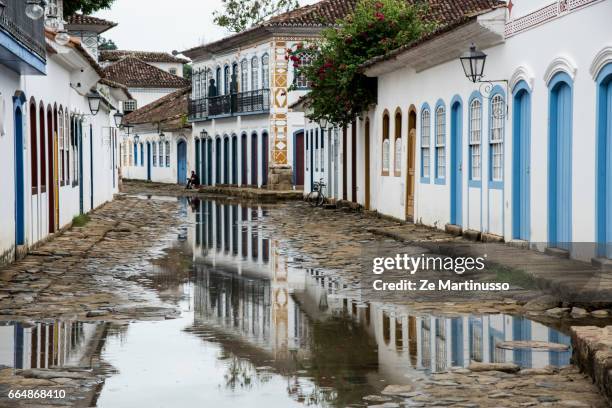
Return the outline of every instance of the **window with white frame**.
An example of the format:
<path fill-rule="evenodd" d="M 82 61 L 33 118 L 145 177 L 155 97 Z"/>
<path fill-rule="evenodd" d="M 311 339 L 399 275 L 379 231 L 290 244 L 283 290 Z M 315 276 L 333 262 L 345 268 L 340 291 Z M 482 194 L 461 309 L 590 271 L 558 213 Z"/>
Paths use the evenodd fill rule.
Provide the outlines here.
<path fill-rule="evenodd" d="M 382 169 L 383 175 L 388 175 L 389 170 L 390 166 L 390 151 L 389 128 L 389 116 L 387 112 L 383 116 L 383 127 L 382 158 Z"/>
<path fill-rule="evenodd" d="M 226 95 L 230 94 L 231 86 L 231 74 L 229 65 L 224 66 L 224 94 Z"/>
<path fill-rule="evenodd" d="M 161 142 L 157 142 L 159 143 L 158 150 L 159 148 L 158 154 L 159 152 L 159 166 L 162 167 L 164 166 L 164 160 L 163 147 L 163 143 Z"/>
<path fill-rule="evenodd" d="M 166 167 L 170 167 L 170 143 L 171 142 L 167 141 L 165 143 L 165 163 Z"/>
<path fill-rule="evenodd" d="M 151 144 L 152 148 L 152 164 L 155 168 L 157 165 L 157 144 L 156 142 L 152 142 Z"/>
<path fill-rule="evenodd" d="M 133 152 L 134 147 L 134 143 L 133 142 L 129 144 L 129 166 L 133 166 L 134 164 L 134 150 Z"/>
<path fill-rule="evenodd" d="M 430 178 L 430 149 L 431 143 L 430 139 L 431 135 L 431 116 L 430 112 L 428 108 L 423 108 L 421 115 L 421 173 L 423 178 Z"/>
<path fill-rule="evenodd" d="M 64 151 L 65 147 L 64 142 L 64 120 L 63 111 L 61 107 L 58 113 L 58 122 L 59 126 L 58 133 L 59 166 L 60 178 L 60 182 L 62 186 L 65 182 L 65 176 L 64 169 L 65 165 L 64 156 Z"/>
<path fill-rule="evenodd" d="M 169 71 L 169 73 L 173 75 L 177 75 L 177 69 L 175 68 L 170 68 Z"/>
<path fill-rule="evenodd" d="M 201 97 L 202 96 L 201 89 L 201 77 L 203 72 L 200 70 L 198 70 L 193 72 L 192 77 L 192 89 L 193 99 L 197 99 Z"/>
<path fill-rule="evenodd" d="M 248 91 L 249 87 L 248 80 L 248 63 L 246 59 L 241 60 L 241 83 L 240 81 L 241 92 L 245 92 Z"/>
<path fill-rule="evenodd" d="M 315 171 L 319 171 L 319 133 L 317 128 L 315 131 L 315 150 L 314 154 L 315 158 Z"/>
<path fill-rule="evenodd" d="M 265 89 L 269 88 L 270 73 L 269 68 L 269 56 L 268 54 L 264 54 L 262 58 L 262 88 Z"/>
<path fill-rule="evenodd" d="M 71 135 L 70 116 L 68 111 L 66 110 L 64 117 L 65 121 L 64 144 L 65 149 L 64 153 L 65 159 L 65 179 L 67 185 L 70 181 L 70 139 Z"/>
<path fill-rule="evenodd" d="M 482 104 L 479 99 L 474 99 L 470 105 L 470 133 L 469 137 L 470 159 L 470 180 L 481 180 L 481 139 L 482 129 L 481 131 L 482 123 Z"/>
<path fill-rule="evenodd" d="M 436 179 L 445 179 L 445 173 L 446 169 L 445 162 L 445 110 L 444 106 L 438 106 L 436 110 L 436 136 L 435 140 L 436 148 Z"/>
<path fill-rule="evenodd" d="M 503 148 L 504 126 L 504 101 L 501 94 L 496 94 L 491 100 L 490 122 L 491 126 L 490 131 L 491 171 L 491 181 L 503 181 Z"/>
<path fill-rule="evenodd" d="M 297 89 L 307 89 L 310 87 L 310 83 L 307 79 L 304 73 L 300 71 L 303 67 L 308 66 L 312 63 L 312 59 L 310 55 L 304 54 L 300 56 L 300 62 L 298 66 L 294 68 L 294 83 Z"/>
<path fill-rule="evenodd" d="M 309 131 L 305 133 L 305 163 L 306 171 L 309 171 L 309 166 L 310 158 L 309 160 L 310 144 L 310 137 L 311 131 Z"/>
<path fill-rule="evenodd" d="M 136 110 L 137 108 L 137 101 L 133 99 L 131 99 L 123 102 L 124 112 L 131 112 Z"/>
<path fill-rule="evenodd" d="M 395 127 L 394 131 L 395 135 L 394 150 L 394 170 L 395 176 L 401 176 L 402 160 L 402 114 L 398 111 L 395 116 Z"/>
<path fill-rule="evenodd" d="M 144 145 L 141 141 L 140 146 L 140 166 L 143 167 L 144 165 Z"/>
<path fill-rule="evenodd" d="M 251 90 L 255 90 L 259 89 L 259 77 L 258 73 L 259 69 L 259 65 L 258 58 L 254 56 L 251 60 Z"/>

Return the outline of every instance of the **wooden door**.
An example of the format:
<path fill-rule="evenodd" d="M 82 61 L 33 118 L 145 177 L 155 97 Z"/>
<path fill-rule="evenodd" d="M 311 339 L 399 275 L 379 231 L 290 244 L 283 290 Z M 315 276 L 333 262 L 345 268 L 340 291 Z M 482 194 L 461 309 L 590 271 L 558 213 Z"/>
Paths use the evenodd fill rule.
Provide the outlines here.
<path fill-rule="evenodd" d="M 410 129 L 408 137 L 408 151 L 407 162 L 408 170 L 407 168 L 406 207 L 406 219 L 409 221 L 414 222 L 414 203 L 415 181 L 415 157 L 416 135 L 416 129 Z"/>
<path fill-rule="evenodd" d="M 295 155 L 294 164 L 294 184 L 297 186 L 304 186 L 304 132 L 300 131 L 295 135 L 294 146 Z"/>
<path fill-rule="evenodd" d="M 370 124 L 369 119 L 366 119 L 365 124 L 364 150 L 365 154 L 365 161 L 364 165 L 365 175 L 365 207 L 368 211 L 371 207 L 370 200 L 370 139 Z"/>

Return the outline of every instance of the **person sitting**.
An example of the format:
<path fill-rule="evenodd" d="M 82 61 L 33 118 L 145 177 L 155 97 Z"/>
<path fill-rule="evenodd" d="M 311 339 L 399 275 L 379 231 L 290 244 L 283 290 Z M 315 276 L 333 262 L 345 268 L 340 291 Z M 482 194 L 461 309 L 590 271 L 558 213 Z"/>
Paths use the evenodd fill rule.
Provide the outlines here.
<path fill-rule="evenodd" d="M 191 175 L 187 180 L 187 182 L 186 189 L 190 189 L 199 187 L 199 178 L 195 171 L 193 171 L 192 170 Z"/>

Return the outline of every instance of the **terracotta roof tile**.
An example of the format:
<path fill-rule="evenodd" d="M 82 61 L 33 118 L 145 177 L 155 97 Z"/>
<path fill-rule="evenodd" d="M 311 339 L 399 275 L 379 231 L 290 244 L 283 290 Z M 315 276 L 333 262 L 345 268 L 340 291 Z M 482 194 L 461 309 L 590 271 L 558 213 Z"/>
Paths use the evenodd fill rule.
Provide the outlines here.
<path fill-rule="evenodd" d="M 184 78 L 169 73 L 145 62 L 133 57 L 126 57 L 104 69 L 104 77 L 132 88 L 183 88 L 190 85 L 190 81 Z"/>
<path fill-rule="evenodd" d="M 174 56 L 169 53 L 165 52 L 132 51 L 126 50 L 102 50 L 99 54 L 100 61 L 104 61 L 113 62 L 129 56 L 137 58 L 145 62 L 157 62 L 180 63 L 185 64 L 189 62 L 188 60 Z"/>
<path fill-rule="evenodd" d="M 163 130 L 173 130 L 191 127 L 185 120 L 188 113 L 188 99 L 191 91 L 191 87 L 186 87 L 163 97 L 132 112 L 125 116 L 123 123 L 133 125 L 153 123 L 160 123 Z"/>
<path fill-rule="evenodd" d="M 66 17 L 66 23 L 68 30 L 75 29 L 75 26 L 96 26 L 100 27 L 94 30 L 99 34 L 117 26 L 117 23 L 91 16 L 77 13 L 70 16 Z"/>

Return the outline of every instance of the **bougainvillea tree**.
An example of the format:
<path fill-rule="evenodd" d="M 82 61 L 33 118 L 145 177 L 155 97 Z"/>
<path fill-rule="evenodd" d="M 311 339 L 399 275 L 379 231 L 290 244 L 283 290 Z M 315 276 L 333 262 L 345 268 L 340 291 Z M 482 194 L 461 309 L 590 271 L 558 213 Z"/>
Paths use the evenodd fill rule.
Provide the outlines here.
<path fill-rule="evenodd" d="M 300 75 L 308 81 L 310 89 L 307 104 L 310 112 L 309 119 L 317 122 L 324 118 L 340 127 L 348 124 L 368 109 L 376 100 L 376 83 L 359 72 L 360 65 L 377 56 L 383 55 L 392 50 L 415 41 L 435 28 L 436 23 L 426 18 L 426 2 L 409 4 L 406 0 L 360 0 L 353 13 L 338 21 L 335 27 L 324 30 L 320 41 L 307 44 L 300 43 L 287 50 L 287 58 Z"/>

